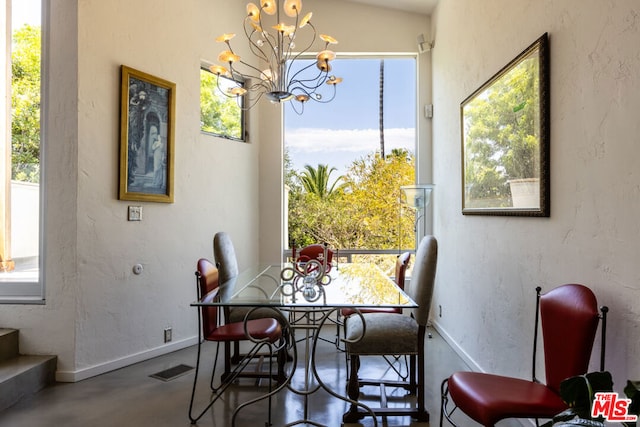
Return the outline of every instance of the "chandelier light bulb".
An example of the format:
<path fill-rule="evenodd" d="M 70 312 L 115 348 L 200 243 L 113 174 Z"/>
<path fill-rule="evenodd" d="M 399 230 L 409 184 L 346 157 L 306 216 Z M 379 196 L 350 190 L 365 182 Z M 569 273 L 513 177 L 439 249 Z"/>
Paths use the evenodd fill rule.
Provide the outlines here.
<path fill-rule="evenodd" d="M 338 41 L 334 38 L 331 36 L 324 34 L 320 34 L 320 39 L 324 41 L 328 44 L 338 44 Z"/>
<path fill-rule="evenodd" d="M 218 60 L 222 62 L 226 62 L 232 64 L 232 63 L 240 61 L 240 56 L 236 55 L 231 51 L 228 50 L 221 52 L 218 57 Z"/>
<path fill-rule="evenodd" d="M 272 73 L 270 69 L 264 69 L 261 74 L 261 78 L 264 80 L 272 80 Z"/>
<path fill-rule="evenodd" d="M 313 14 L 312 12 L 308 12 L 301 21 L 299 25 L 299 28 L 302 28 L 308 24 Z"/>
<path fill-rule="evenodd" d="M 260 21 L 260 9 L 254 4 L 253 3 L 249 3 L 246 7 L 248 17 L 254 22 L 256 22 L 256 23 Z"/>
<path fill-rule="evenodd" d="M 284 7 L 285 14 L 289 17 L 294 18 L 300 13 L 302 7 L 301 0 L 285 0 Z"/>
<path fill-rule="evenodd" d="M 229 89 L 229 93 L 234 96 L 241 96 L 246 94 L 247 92 L 247 90 L 245 88 L 241 87 L 234 87 Z"/>
<path fill-rule="evenodd" d="M 228 75 L 228 70 L 224 67 L 220 65 L 213 65 L 209 67 L 209 68 L 212 73 L 217 75 L 221 75 L 225 76 Z"/>
<path fill-rule="evenodd" d="M 274 0 L 262 0 L 261 3 L 262 7 L 262 11 L 269 15 L 273 15 L 276 13 L 277 9 L 277 2 Z"/>
<path fill-rule="evenodd" d="M 333 51 L 328 50 L 324 50 L 320 52 L 319 52 L 316 57 L 318 60 L 325 61 L 331 61 L 331 60 L 335 59 L 336 55 Z"/>

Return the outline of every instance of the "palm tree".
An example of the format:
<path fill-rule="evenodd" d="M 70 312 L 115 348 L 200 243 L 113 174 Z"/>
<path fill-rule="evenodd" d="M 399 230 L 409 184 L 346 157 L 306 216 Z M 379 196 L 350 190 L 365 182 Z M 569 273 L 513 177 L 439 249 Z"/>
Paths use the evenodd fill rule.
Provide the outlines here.
<path fill-rule="evenodd" d="M 334 166 L 329 169 L 329 166 L 324 164 L 319 164 L 317 168 L 315 168 L 307 164 L 302 172 L 300 176 L 300 180 L 307 193 L 316 195 L 321 199 L 329 198 L 338 190 L 343 187 L 344 184 L 337 185 L 345 177 L 339 176 L 330 187 L 329 185 L 329 180 L 331 173 L 337 170 Z"/>
<path fill-rule="evenodd" d="M 380 146 L 381 158 L 385 160 L 385 152 L 384 129 L 384 113 L 383 109 L 384 103 L 384 59 L 380 59 L 379 76 L 379 126 L 380 142 Z"/>

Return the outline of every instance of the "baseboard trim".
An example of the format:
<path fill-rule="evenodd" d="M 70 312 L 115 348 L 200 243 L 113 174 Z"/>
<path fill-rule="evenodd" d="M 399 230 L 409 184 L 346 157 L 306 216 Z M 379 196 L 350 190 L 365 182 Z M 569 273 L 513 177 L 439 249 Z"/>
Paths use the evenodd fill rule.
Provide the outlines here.
<path fill-rule="evenodd" d="M 197 344 L 198 337 L 194 337 L 170 343 L 114 360 L 90 367 L 74 371 L 56 371 L 56 381 L 61 382 L 76 382 L 99 375 L 143 361 L 179 350 Z"/>
<path fill-rule="evenodd" d="M 432 321 L 432 325 L 440 335 L 449 345 L 460 358 L 469 366 L 470 370 L 477 372 L 487 372 L 483 369 L 482 369 L 478 363 L 466 353 L 444 328 L 436 321 Z"/>

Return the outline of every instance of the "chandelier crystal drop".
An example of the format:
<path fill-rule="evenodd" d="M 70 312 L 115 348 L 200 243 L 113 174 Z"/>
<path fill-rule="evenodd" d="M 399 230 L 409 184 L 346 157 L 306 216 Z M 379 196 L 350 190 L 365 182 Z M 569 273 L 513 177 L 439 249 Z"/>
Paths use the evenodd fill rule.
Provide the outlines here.
<path fill-rule="evenodd" d="M 232 33 L 225 33 L 216 38 L 217 42 L 226 44 L 226 49 L 219 54 L 218 60 L 226 66 L 212 65 L 209 70 L 216 75 L 230 78 L 235 81 L 244 83 L 223 92 L 229 96 L 242 97 L 246 100 L 243 108 L 250 110 L 263 95 L 272 102 L 279 103 L 291 100 L 294 109 L 299 115 L 303 112 L 304 104 L 310 100 L 326 103 L 334 99 L 337 86 L 343 79 L 331 74 L 332 67 L 330 62 L 335 59 L 336 54 L 327 48 L 339 42 L 329 35 L 318 34 L 311 21 L 313 15 L 311 11 L 302 17 L 302 0 L 260 0 L 258 5 L 250 2 L 246 7 L 247 12 L 243 27 L 252 54 L 258 66 L 246 61 L 232 49 L 231 41 L 236 35 Z M 308 53 L 319 38 L 324 43 L 318 52 L 314 61 L 301 66 L 294 66 L 297 60 L 308 59 Z M 298 51 L 294 51 L 303 42 L 299 40 L 311 40 L 308 44 Z M 290 19 L 281 20 L 283 14 Z"/>

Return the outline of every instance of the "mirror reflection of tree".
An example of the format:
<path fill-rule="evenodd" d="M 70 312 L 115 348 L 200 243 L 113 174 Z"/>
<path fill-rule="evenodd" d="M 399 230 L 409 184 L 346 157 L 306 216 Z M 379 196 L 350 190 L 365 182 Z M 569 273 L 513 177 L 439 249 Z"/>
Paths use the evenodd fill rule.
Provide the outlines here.
<path fill-rule="evenodd" d="M 486 88 L 463 107 L 465 156 L 465 179 L 467 200 L 471 200 L 472 207 L 511 207 L 510 180 L 526 178 L 540 178 L 539 125 L 540 121 L 539 100 L 539 77 L 537 52 L 533 52 Z"/>

